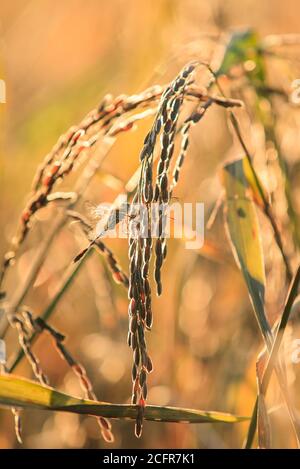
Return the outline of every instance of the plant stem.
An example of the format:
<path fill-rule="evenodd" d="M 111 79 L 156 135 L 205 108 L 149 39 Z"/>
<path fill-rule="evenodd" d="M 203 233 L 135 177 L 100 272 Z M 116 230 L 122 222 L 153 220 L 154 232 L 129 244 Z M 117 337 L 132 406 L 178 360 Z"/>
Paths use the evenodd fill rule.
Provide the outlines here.
<path fill-rule="evenodd" d="M 297 296 L 300 279 L 300 266 L 299 266 L 292 283 L 288 293 L 287 298 L 284 309 L 282 314 L 281 319 L 277 328 L 276 333 L 273 344 L 263 376 L 262 381 L 261 387 L 261 391 L 264 395 L 267 390 L 272 374 L 276 361 L 279 350 L 281 345 L 284 332 L 289 319 L 290 313 L 294 302 Z M 247 449 L 251 448 L 254 439 L 257 423 L 258 398 L 257 398 L 254 406 L 246 440 L 244 447 Z"/>
<path fill-rule="evenodd" d="M 57 305 L 63 296 L 69 288 L 86 260 L 91 254 L 94 251 L 90 251 L 88 255 L 83 258 L 77 263 L 72 265 L 72 269 L 71 274 L 68 269 L 55 295 L 46 309 L 42 314 L 41 317 L 44 321 L 47 321 L 53 313 Z M 7 366 L 7 372 L 12 373 L 17 366 L 24 357 L 24 352 L 22 348 L 20 348 L 13 359 L 11 360 L 11 364 Z M 30 345 L 34 343 L 38 336 L 38 335 L 35 331 L 28 340 Z"/>

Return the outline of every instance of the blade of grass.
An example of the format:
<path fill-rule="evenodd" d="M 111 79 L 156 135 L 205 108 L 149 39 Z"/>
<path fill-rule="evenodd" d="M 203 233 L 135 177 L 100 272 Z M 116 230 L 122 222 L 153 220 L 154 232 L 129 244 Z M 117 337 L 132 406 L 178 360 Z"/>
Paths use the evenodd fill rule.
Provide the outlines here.
<path fill-rule="evenodd" d="M 254 204 L 248 195 L 249 183 L 246 176 L 244 163 L 244 159 L 240 159 L 224 165 L 222 173 L 222 181 L 225 191 L 225 203 L 224 207 L 226 220 L 226 227 L 229 240 L 231 243 L 232 250 L 245 279 L 256 316 L 261 332 L 265 340 L 271 343 L 272 337 L 272 333 L 265 314 L 264 303 L 265 281 L 264 260 L 260 236 L 260 231 Z"/>
<path fill-rule="evenodd" d="M 281 345 L 284 332 L 287 325 L 292 308 L 294 302 L 297 296 L 300 280 L 300 265 L 291 284 L 287 297 L 284 309 L 277 329 L 272 348 L 271 352 L 269 356 L 267 364 L 263 375 L 261 387 L 261 391 L 264 395 L 267 390 L 272 374 L 278 353 Z M 244 447 L 247 449 L 251 448 L 253 443 L 254 438 L 257 424 L 258 399 L 257 398 L 252 412 L 252 415 L 247 436 Z"/>
<path fill-rule="evenodd" d="M 263 353 L 259 354 L 256 366 L 257 387 L 258 393 L 257 397 L 258 401 L 257 414 L 257 422 L 258 444 L 259 449 L 267 449 L 271 448 L 271 442 L 272 438 L 271 431 L 271 427 L 265 396 L 261 391 L 262 380 L 265 363 L 267 356 L 264 349 Z"/>
<path fill-rule="evenodd" d="M 279 249 L 285 265 L 286 271 L 286 277 L 289 284 L 293 276 L 291 267 L 288 256 L 285 252 L 282 241 L 281 234 L 276 221 L 273 214 L 271 206 L 267 198 L 264 190 L 257 175 L 253 165 L 251 155 L 243 138 L 239 123 L 237 118 L 232 110 L 228 109 L 227 111 L 235 133 L 242 148 L 248 161 L 249 165 L 255 185 L 257 191 L 263 204 L 263 210 L 265 214 L 269 220 L 271 224 L 274 234 L 275 241 Z M 215 79 L 215 83 L 221 94 L 226 98 L 226 97 L 218 79 L 218 71 L 216 74 L 208 65 L 208 69 L 211 73 Z"/>
<path fill-rule="evenodd" d="M 273 334 L 265 313 L 264 297 L 265 287 L 265 278 L 263 254 L 260 239 L 260 232 L 254 203 L 249 196 L 249 181 L 245 172 L 245 167 L 243 163 L 243 158 L 225 165 L 222 174 L 223 183 L 226 194 L 225 202 L 226 226 L 232 246 L 232 250 L 246 282 L 258 324 L 265 342 L 268 352 L 271 353 L 273 341 Z M 280 362 L 275 363 L 275 369 L 281 391 L 286 403 L 291 422 L 298 442 L 300 438 L 300 432 L 294 410 L 290 402 L 286 381 L 286 377 Z"/>
<path fill-rule="evenodd" d="M 138 406 L 121 404 L 114 404 L 80 399 L 57 391 L 52 388 L 44 386 L 29 380 L 11 375 L 0 376 L 0 405 L 7 406 L 15 406 L 21 408 L 69 412 L 111 418 L 116 418 L 135 419 L 138 411 Z M 147 420 L 169 422 L 202 423 L 235 423 L 249 420 L 249 418 L 221 412 L 196 410 L 181 408 L 150 405 L 146 407 L 144 418 Z"/>
<path fill-rule="evenodd" d="M 290 282 L 292 278 L 292 271 L 288 257 L 284 249 L 280 231 L 277 224 L 276 220 L 275 220 L 271 206 L 266 196 L 263 188 L 253 166 L 252 159 L 241 133 L 238 121 L 235 115 L 232 111 L 228 111 L 229 113 L 230 120 L 232 124 L 239 141 L 244 151 L 248 161 L 257 187 L 262 201 L 263 201 L 263 209 L 265 214 L 269 220 L 271 224 L 273 230 L 276 243 L 280 251 L 285 265 L 286 271 L 287 281 Z"/>
<path fill-rule="evenodd" d="M 260 393 L 258 396 L 258 414 L 257 412 L 258 420 L 257 426 L 258 430 L 258 444 L 260 449 L 271 449 L 271 434 L 270 423 L 267 409 L 264 395 Z"/>
<path fill-rule="evenodd" d="M 242 67 L 245 61 L 249 59 L 255 63 L 254 69 L 250 72 L 245 72 L 250 84 L 256 91 L 258 99 L 267 99 L 270 105 L 269 117 L 263 121 L 266 132 L 266 136 L 273 142 L 278 155 L 278 159 L 284 182 L 286 199 L 288 207 L 288 211 L 293 231 L 294 241 L 298 248 L 300 243 L 300 229 L 293 204 L 287 174 L 287 166 L 280 149 L 275 132 L 275 124 L 276 116 L 272 99 L 273 90 L 269 88 L 266 79 L 266 67 L 264 59 L 266 48 L 265 40 L 261 41 L 256 32 L 250 29 L 246 29 L 234 33 L 230 36 L 224 51 L 223 59 L 215 75 L 230 74 L 230 70 L 233 66 L 238 65 Z M 280 234 L 278 238 L 278 228 L 269 207 L 267 199 L 264 199 L 264 209 L 271 222 L 275 235 L 278 246 L 282 250 L 280 243 Z M 243 141 L 237 120 L 231 111 L 230 117 L 236 133 L 247 155 L 248 151 Z M 284 260 L 287 269 L 288 281 L 290 282 L 292 275 L 287 256 L 282 252 Z M 281 41 L 280 36 L 274 36 L 277 41 Z M 257 105 L 257 109 L 261 109 L 262 106 Z M 251 157 L 249 161 L 251 164 Z"/>

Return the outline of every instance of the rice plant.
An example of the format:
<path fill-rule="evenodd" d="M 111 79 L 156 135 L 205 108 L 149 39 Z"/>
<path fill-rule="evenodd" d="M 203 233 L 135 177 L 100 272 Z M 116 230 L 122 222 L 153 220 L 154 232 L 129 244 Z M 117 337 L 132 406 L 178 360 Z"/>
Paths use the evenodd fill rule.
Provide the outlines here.
<path fill-rule="evenodd" d="M 285 158 L 283 130 L 288 131 L 289 125 L 283 119 L 299 120 L 299 104 L 297 82 L 299 36 L 276 36 L 261 38 L 253 29 L 243 29 L 217 39 L 203 38 L 214 43 L 209 61 L 197 47 L 192 60 L 180 68 L 169 82 L 151 86 L 136 94 L 107 95 L 78 123 L 64 133 L 37 168 L 27 200 L 4 258 L 1 271 L 1 348 L 0 405 L 11 407 L 18 441 L 22 443 L 22 410 L 26 408 L 94 416 L 100 428 L 100 433 L 106 443 L 113 443 L 115 433 L 110 419 L 131 419 L 135 421 L 135 437 L 141 438 L 144 421 L 197 424 L 212 423 L 232 424 L 241 422 L 243 445 L 248 447 L 270 448 L 278 425 L 272 416 L 279 410 L 270 407 L 267 392 L 274 370 L 273 400 L 282 413 L 294 446 L 299 447 L 300 431 L 296 399 L 292 393 L 289 377 L 290 364 L 281 347 L 291 314 L 296 315 L 300 273 L 298 252 L 300 243 L 299 216 L 292 171 L 298 172 L 298 164 Z M 208 131 L 204 126 L 207 119 L 217 119 L 209 138 L 213 141 L 215 131 L 231 134 L 231 151 L 227 150 L 215 177 L 220 180 L 218 192 L 208 206 L 204 245 L 200 250 L 200 258 L 208 257 L 212 263 L 224 262 L 231 270 L 233 257 L 248 291 L 257 325 L 254 336 L 262 335 L 256 343 L 256 393 L 252 413 L 241 415 L 224 406 L 223 411 L 191 409 L 189 403 L 169 406 L 148 402 L 150 373 L 154 376 L 164 360 L 163 345 L 159 361 L 152 358 L 151 329 L 155 330 L 157 317 L 164 313 L 161 301 L 170 292 L 164 285 L 176 259 L 167 252 L 174 249 L 173 241 L 168 245 L 165 227 L 169 207 L 181 182 L 185 180 L 185 165 L 189 159 L 193 136 Z M 61 305 L 66 295 L 72 295 L 79 272 L 84 277 L 90 258 L 98 255 L 101 260 L 109 298 L 113 302 L 120 295 L 127 296 L 128 318 L 126 327 L 123 313 L 118 317 L 121 341 L 126 342 L 132 351 L 131 373 L 127 368 L 126 379 L 131 387 L 131 401 L 112 403 L 104 401 L 93 386 L 93 375 L 81 361 L 80 353 L 69 349 L 73 337 L 52 323 L 54 313 L 65 314 Z M 128 181 L 120 181 L 103 168 L 109 155 L 125 135 L 134 140 L 136 128 L 143 134 L 134 172 Z M 62 256 L 63 243 L 60 237 L 72 235 L 75 240 L 66 265 L 60 272 L 55 291 L 41 302 L 39 310 L 30 304 L 38 277 L 53 256 Z M 47 335 L 47 355 L 58 354 L 65 367 L 73 372 L 82 388 L 82 395 L 77 397 L 57 389 L 38 354 L 35 344 Z M 96 179 L 100 195 L 100 186 L 120 185 L 100 230 L 85 207 L 89 199 L 89 189 Z M 107 236 L 121 224 L 126 226 L 126 239 L 119 240 L 119 257 L 115 252 Z M 18 270 L 28 246 L 32 246 L 27 273 L 18 280 Z M 15 371 L 26 359 L 30 367 L 30 381 Z M 279 272 L 278 287 L 268 290 L 269 278 L 275 284 L 273 269 Z M 199 185 L 203 178 L 193 157 L 191 163 Z M 203 161 L 210 158 L 208 146 L 196 156 Z M 104 294 L 103 285 L 94 285 L 94 296 Z M 274 81 L 273 75 L 278 61 L 284 63 Z M 221 228 L 228 239 L 216 242 Z M 120 152 L 117 159 L 120 167 L 127 165 Z M 182 301 L 180 288 L 175 286 L 178 305 Z M 215 371 L 214 384 L 217 388 L 221 372 Z M 85 324 L 85 311 L 81 311 L 80 321 Z M 265 252 L 266 248 L 275 253 L 273 259 Z M 174 313 L 169 315 L 174 325 L 177 320 Z M 292 51 L 291 58 L 284 55 L 286 50 Z M 156 214 L 152 208 L 158 205 L 160 209 Z M 125 204 L 120 194 L 127 196 Z M 226 310 L 226 300 L 221 307 Z"/>

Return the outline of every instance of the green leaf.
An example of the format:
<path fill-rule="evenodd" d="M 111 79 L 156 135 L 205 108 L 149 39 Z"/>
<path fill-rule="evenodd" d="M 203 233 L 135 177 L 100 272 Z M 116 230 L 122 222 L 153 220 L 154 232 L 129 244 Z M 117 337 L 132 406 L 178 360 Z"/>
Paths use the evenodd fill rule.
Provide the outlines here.
<path fill-rule="evenodd" d="M 264 78 L 264 66 L 260 50 L 261 49 L 258 35 L 253 29 L 244 29 L 243 30 L 235 32 L 230 36 L 225 49 L 220 67 L 219 68 L 216 73 L 218 76 L 224 74 L 229 74 L 232 67 L 243 64 L 245 62 L 251 60 L 255 66 L 249 73 L 251 80 L 256 79 L 261 82 Z"/>
<path fill-rule="evenodd" d="M 228 235 L 235 258 L 243 274 L 262 334 L 270 342 L 272 338 L 270 327 L 266 318 L 264 305 L 265 285 L 265 279 L 264 260 L 261 242 L 260 231 L 255 206 L 253 200 L 253 190 L 251 178 L 249 181 L 246 157 L 229 163 L 224 166 L 222 174 L 222 180 L 225 190 L 226 197 L 225 202 L 225 210 L 226 226 Z"/>
<path fill-rule="evenodd" d="M 80 414 L 85 414 L 93 416 L 101 416 L 109 418 L 115 418 L 136 419 L 138 407 L 133 405 L 114 404 L 80 399 L 63 393 L 29 380 L 11 375 L 0 376 L 0 405 L 34 409 L 70 412 Z M 166 407 L 149 405 L 145 407 L 145 412 L 144 416 L 146 420 L 170 422 L 203 423 L 235 423 L 248 420 L 248 417 L 243 417 L 221 412 L 205 411 L 171 407 Z"/>

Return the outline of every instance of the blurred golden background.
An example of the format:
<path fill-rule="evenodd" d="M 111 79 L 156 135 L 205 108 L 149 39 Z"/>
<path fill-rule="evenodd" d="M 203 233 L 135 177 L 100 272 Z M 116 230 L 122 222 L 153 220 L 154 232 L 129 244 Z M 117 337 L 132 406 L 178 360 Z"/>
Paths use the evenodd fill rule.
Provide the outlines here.
<path fill-rule="evenodd" d="M 0 73 L 7 86 L 6 104 L 0 104 L 1 120 L 1 222 L 2 230 L 1 257 L 7 249 L 29 191 L 36 167 L 61 134 L 99 103 L 104 94 L 138 93 L 153 84 L 166 84 L 190 59 L 210 60 L 215 43 L 205 40 L 205 33 L 215 35 L 233 28 L 251 26 L 261 35 L 299 32 L 299 2 L 295 0 L 243 0 L 211 0 L 76 0 L 52 1 L 4 0 L 1 5 L 0 22 Z M 225 236 L 221 216 L 211 237 L 221 249 L 222 256 L 213 257 L 207 252 L 186 251 L 180 241 L 170 241 L 170 253 L 163 268 L 163 296 L 154 300 L 154 328 L 147 338 L 155 370 L 149 377 L 149 403 L 225 411 L 243 415 L 250 415 L 256 394 L 255 360 L 261 341 L 242 276 L 235 265 Z M 128 302 L 126 291 L 113 283 L 101 258 L 95 254 L 86 264 L 58 306 L 50 322 L 68 336 L 67 344 L 74 356 L 86 366 L 100 400 L 118 403 L 129 402 L 131 391 L 131 353 L 126 343 Z M 193 131 L 190 151 L 175 195 L 182 201 L 204 201 L 209 212 L 220 191 L 217 170 L 231 148 L 231 137 L 227 130 L 223 111 L 214 111 Z M 139 441 L 133 435 L 133 423 L 116 421 L 113 425 L 116 438 L 113 448 L 236 448 L 241 446 L 247 427 L 246 423 L 233 426 L 145 423 L 142 437 Z M 23 418 L 24 448 L 90 448 L 109 447 L 100 438 L 95 419 L 66 414 L 26 411 Z M 61 233 L 25 303 L 37 314 L 44 310 L 53 294 L 65 269 L 84 242 L 74 237 L 74 229 L 71 225 Z M 102 174 L 112 174 L 122 187 L 137 167 L 139 150 L 150 121 L 146 120 L 134 132 L 122 136 L 102 167 Z M 43 336 L 34 348 L 53 385 L 71 394 L 82 395 L 77 379 L 50 347 L 48 338 Z M 36 242 L 43 236 L 43 230 L 37 227 L 27 241 L 12 275 L 7 279 L 13 291 L 29 269 Z M 0 410 L 0 448 L 16 448 L 13 420 L 9 410 Z M 96 204 L 113 200 L 118 193 L 103 184 L 100 173 L 89 190 L 87 201 Z M 287 447 L 295 444 L 290 439 L 284 410 L 271 417 L 278 429 L 273 445 Z M 127 241 L 112 239 L 108 244 L 118 256 L 124 269 L 128 270 Z M 270 285 L 277 291 L 276 304 L 283 301 L 285 291 L 280 292 L 280 270 L 270 274 Z M 31 377 L 30 367 L 24 360 L 14 373 Z M 8 338 L 8 355 L 17 347 L 13 331 Z M 299 372 L 294 365 L 294 394 L 299 390 Z M 38 215 L 38 220 L 45 221 L 53 215 L 46 210 Z M 298 155 L 287 145 L 294 161 L 300 159 Z M 299 190 L 294 189 L 299 210 Z M 298 129 L 300 115 L 292 125 Z M 267 240 L 271 235 L 265 226 Z M 271 303 L 271 312 L 278 307 Z M 293 135 L 294 143 L 300 139 Z M 297 338 L 297 328 L 292 333 Z"/>

